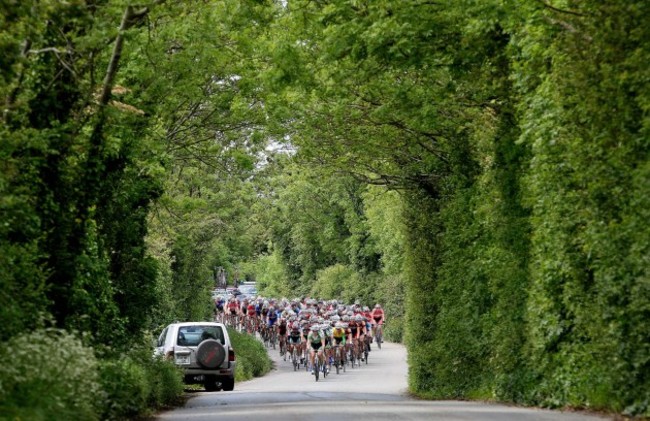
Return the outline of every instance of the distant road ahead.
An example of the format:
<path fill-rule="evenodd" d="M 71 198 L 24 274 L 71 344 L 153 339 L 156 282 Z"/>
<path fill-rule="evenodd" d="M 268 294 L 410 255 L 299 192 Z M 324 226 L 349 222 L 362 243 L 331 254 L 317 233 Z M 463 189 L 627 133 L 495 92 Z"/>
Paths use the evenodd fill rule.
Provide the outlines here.
<path fill-rule="evenodd" d="M 503 405 L 455 401 L 423 401 L 410 398 L 406 395 L 407 389 L 406 351 L 402 345 L 386 343 L 380 351 L 374 345 L 367 365 L 347 371 L 338 375 L 334 372 L 316 382 L 313 376 L 304 371 L 295 372 L 289 362 L 282 361 L 276 351 L 269 352 L 277 368 L 263 378 L 237 383 L 233 392 L 195 392 L 185 407 L 161 414 L 158 419 L 162 421 L 244 420 L 259 421 L 321 420 L 325 421 L 398 420 L 543 421 L 591 421 L 609 419 L 584 414 L 513 407 Z"/>

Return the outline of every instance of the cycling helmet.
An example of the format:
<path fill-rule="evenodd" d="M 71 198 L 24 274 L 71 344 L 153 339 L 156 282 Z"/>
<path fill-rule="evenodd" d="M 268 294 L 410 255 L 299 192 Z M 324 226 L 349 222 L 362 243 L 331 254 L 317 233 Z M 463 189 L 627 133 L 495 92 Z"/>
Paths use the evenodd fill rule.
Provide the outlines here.
<path fill-rule="evenodd" d="M 349 322 L 350 320 L 350 316 L 346 315 L 344 315 L 342 319 L 344 323 L 345 322 Z"/>
<path fill-rule="evenodd" d="M 335 327 L 338 328 L 343 328 L 343 323 L 339 321 L 335 323 Z"/>
<path fill-rule="evenodd" d="M 364 306 L 363 309 L 364 313 L 365 312 L 371 311 L 370 310 L 368 306 Z"/>
<path fill-rule="evenodd" d="M 365 320 L 364 319 L 364 317 L 360 315 L 357 315 L 355 318 L 355 319 L 357 322 Z"/>

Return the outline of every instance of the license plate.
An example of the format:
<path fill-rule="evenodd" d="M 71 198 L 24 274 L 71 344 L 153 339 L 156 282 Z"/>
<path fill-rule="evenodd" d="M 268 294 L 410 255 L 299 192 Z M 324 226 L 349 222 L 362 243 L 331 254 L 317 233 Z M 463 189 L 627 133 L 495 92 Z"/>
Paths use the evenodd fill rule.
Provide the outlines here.
<path fill-rule="evenodd" d="M 176 354 L 175 359 L 176 364 L 183 365 L 189 365 L 190 363 L 190 356 L 188 355 L 177 355 Z"/>

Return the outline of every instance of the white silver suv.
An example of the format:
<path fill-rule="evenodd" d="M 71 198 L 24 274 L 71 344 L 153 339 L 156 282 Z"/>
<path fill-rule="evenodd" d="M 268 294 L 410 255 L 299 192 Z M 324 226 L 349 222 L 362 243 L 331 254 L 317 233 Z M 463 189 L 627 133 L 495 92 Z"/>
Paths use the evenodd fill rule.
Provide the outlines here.
<path fill-rule="evenodd" d="M 207 392 L 221 390 L 230 391 L 234 390 L 236 361 L 234 351 L 225 325 L 213 322 L 186 322 L 171 324 L 164 329 L 158 338 L 155 354 L 172 360 L 185 372 L 184 380 L 186 384 L 203 384 Z"/>

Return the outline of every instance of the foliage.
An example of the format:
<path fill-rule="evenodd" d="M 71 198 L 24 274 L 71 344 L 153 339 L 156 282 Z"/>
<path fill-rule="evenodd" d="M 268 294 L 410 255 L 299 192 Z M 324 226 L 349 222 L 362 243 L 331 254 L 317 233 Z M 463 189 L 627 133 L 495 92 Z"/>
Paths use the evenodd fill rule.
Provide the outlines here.
<path fill-rule="evenodd" d="M 647 60 L 647 2 L 470 2 L 296 2 L 289 4 L 277 23 L 282 30 L 270 52 L 277 61 L 267 75 L 272 100 L 291 108 L 293 119 L 287 121 L 300 169 L 292 169 L 282 201 L 294 223 L 274 227 L 276 243 L 295 278 L 312 285 L 314 293 L 343 293 L 339 285 L 353 276 L 349 268 L 357 268 L 362 276 L 375 270 L 357 266 L 349 249 L 341 248 L 360 226 L 341 216 L 355 199 L 336 195 L 338 181 L 328 176 L 344 174 L 369 185 L 383 185 L 401 193 L 402 214 L 388 222 L 366 206 L 361 212 L 362 231 L 375 236 L 368 249 L 379 254 L 384 272 L 402 273 L 406 291 L 405 340 L 409 348 L 410 386 L 415 393 L 433 397 L 477 397 L 556 406 L 576 406 L 647 414 L 648 366 L 647 297 L 647 226 L 637 225 L 646 215 L 648 143 L 648 85 L 643 63 Z M 399 227 L 396 245 L 380 230 Z M 304 172 L 320 174 L 321 182 L 310 182 Z"/>
<path fill-rule="evenodd" d="M 104 417 L 118 417 L 167 400 L 146 379 L 150 363 L 123 351 L 145 328 L 178 319 L 201 319 L 209 314 L 215 267 L 225 267 L 231 279 L 255 279 L 268 295 L 311 295 L 383 303 L 387 312 L 387 337 L 404 340 L 409 349 L 409 386 L 415 394 L 439 398 L 488 398 L 538 405 L 583 407 L 649 415 L 650 383 L 648 225 L 650 94 L 647 74 L 650 2 L 638 0 L 534 1 L 312 1 L 270 2 L 223 0 L 156 3 L 115 30 L 134 8 L 117 1 L 103 0 L 88 5 L 81 1 L 3 2 L 0 38 L 0 91 L 3 101 L 0 141 L 0 339 L 22 341 L 22 333 L 52 321 L 61 328 L 86 332 L 90 345 L 108 344 L 114 351 L 101 356 L 102 381 L 115 397 L 122 380 L 136 392 Z M 244 350 L 239 377 L 264 372 Z M 172 371 L 166 377 L 155 382 L 174 384 Z M 92 420 L 96 407 L 82 410 Z M 47 333 L 50 342 L 67 337 Z M 92 358 L 80 344 L 74 351 Z M 286 152 L 271 152 L 283 142 Z"/>
<path fill-rule="evenodd" d="M 236 377 L 236 381 L 240 381 L 249 380 L 254 377 L 258 377 L 262 376 L 270 371 L 272 367 L 272 363 L 262 343 L 251 336 L 246 334 L 240 333 L 233 329 L 229 329 L 228 332 L 231 339 L 237 360 Z"/>
<path fill-rule="evenodd" d="M 288 297 L 293 295 L 288 282 L 287 270 L 278 251 L 274 250 L 271 254 L 265 254 L 257 256 L 253 262 L 246 262 L 241 266 L 244 273 L 256 282 L 256 286 L 260 295 L 270 297 Z"/>
<path fill-rule="evenodd" d="M 255 190 L 248 183 L 263 145 L 259 127 L 261 112 L 248 62 L 238 54 L 254 46 L 245 44 L 253 34 L 247 18 L 265 19 L 266 8 L 256 2 L 217 2 L 197 8 L 195 2 L 155 2 L 142 9 L 119 1 L 103 0 L 96 2 L 71 1 L 3 2 L 0 83 L 3 107 L 0 135 L 0 252 L 2 269 L 0 295 L 0 337 L 3 341 L 53 320 L 57 327 L 85 332 L 88 343 L 97 349 L 111 348 L 100 356 L 101 379 L 115 406 L 103 409 L 101 417 L 120 418 L 169 401 L 178 394 L 177 382 L 167 366 L 153 367 L 143 358 L 125 353 L 148 326 L 162 324 L 172 318 L 201 318 L 210 311 L 209 292 L 214 266 L 232 267 L 251 251 L 251 239 L 245 235 L 246 213 Z M 79 392 L 80 411 L 75 418 L 97 418 L 86 406 L 96 401 Z M 66 418 L 72 407 L 63 402 L 58 417 Z"/>
<path fill-rule="evenodd" d="M 158 358 L 151 358 L 151 353 L 147 347 L 138 348 L 134 352 L 115 358 L 104 359 L 100 362 L 99 369 L 100 379 L 105 398 L 105 404 L 102 410 L 101 419 L 116 420 L 136 417 L 150 414 L 153 409 L 162 408 L 179 403 L 184 389 L 182 372 L 171 362 Z"/>
<path fill-rule="evenodd" d="M 87 347 L 75 336 L 60 330 L 48 329 L 41 329 L 15 336 L 1 345 L 0 354 L 5 362 L 0 369 L 0 411 L 6 419 L 22 419 L 39 420 L 62 419 L 97 420 L 105 402 L 98 369 L 99 365 L 92 349 Z"/>
<path fill-rule="evenodd" d="M 587 2 L 579 9 L 580 17 L 566 17 L 561 21 L 569 24 L 575 31 L 558 30 L 558 23 L 529 21 L 525 28 L 530 35 L 520 39 L 520 48 L 533 59 L 519 65 L 517 75 L 525 99 L 522 103 L 522 141 L 530 145 L 535 157 L 525 178 L 528 202 L 532 210 L 533 230 L 531 248 L 531 297 L 528 310 L 530 333 L 530 359 L 542 381 L 534 398 L 550 405 L 557 405 L 565 402 L 621 411 L 629 406 L 631 412 L 648 413 L 646 389 L 648 384 L 647 344 L 636 335 L 648 335 L 639 319 L 647 314 L 646 274 L 639 266 L 637 250 L 647 250 L 647 230 L 642 227 L 629 231 L 646 212 L 637 206 L 647 194 L 638 182 L 643 179 L 648 157 L 647 138 L 647 89 L 638 84 L 638 60 L 649 53 L 641 37 L 648 30 L 642 20 L 649 7 L 638 1 L 619 6 L 613 2 Z M 539 61 L 550 55 L 554 57 L 553 66 L 541 70 Z M 544 46 L 531 51 L 531 43 Z M 631 290 L 640 294 L 632 302 Z M 541 16 L 555 15 L 545 10 Z M 535 72 L 539 79 L 529 78 Z"/>
<path fill-rule="evenodd" d="M 62 330 L 42 329 L 14 336 L 1 347 L 0 354 L 8 362 L 0 370 L 0 411 L 6 419 L 31 419 L 35 420 L 66 419 L 94 420 L 99 419 L 121 419 L 149 414 L 154 409 L 178 403 L 183 390 L 182 374 L 172 363 L 158 359 L 152 359 L 150 348 L 137 344 L 129 354 L 113 357 L 96 358 L 92 348 L 85 346 L 77 337 Z"/>
<path fill-rule="evenodd" d="M 353 268 L 344 266 L 339 264 L 322 269 L 317 273 L 315 282 L 312 285 L 311 296 L 320 297 L 326 299 L 331 299 L 338 298 L 347 303 L 353 303 L 355 300 L 360 299 L 360 295 L 363 293 L 361 280 L 359 275 Z"/>

